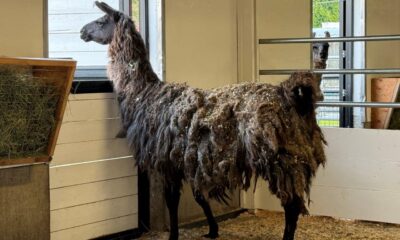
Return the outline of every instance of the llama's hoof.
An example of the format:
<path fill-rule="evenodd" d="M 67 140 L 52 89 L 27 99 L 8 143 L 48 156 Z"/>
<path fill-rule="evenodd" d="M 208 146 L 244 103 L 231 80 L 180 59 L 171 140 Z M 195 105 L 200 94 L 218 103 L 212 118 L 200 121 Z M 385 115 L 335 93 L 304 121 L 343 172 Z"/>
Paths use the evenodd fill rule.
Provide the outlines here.
<path fill-rule="evenodd" d="M 178 240 L 179 238 L 179 233 L 177 232 L 173 232 L 175 233 L 170 233 L 169 238 L 169 240 Z"/>
<path fill-rule="evenodd" d="M 171 236 L 170 235 L 169 240 L 178 240 L 178 236 Z"/>
<path fill-rule="evenodd" d="M 202 236 L 205 238 L 214 239 L 215 239 L 219 237 L 219 234 L 217 233 L 209 233 Z"/>

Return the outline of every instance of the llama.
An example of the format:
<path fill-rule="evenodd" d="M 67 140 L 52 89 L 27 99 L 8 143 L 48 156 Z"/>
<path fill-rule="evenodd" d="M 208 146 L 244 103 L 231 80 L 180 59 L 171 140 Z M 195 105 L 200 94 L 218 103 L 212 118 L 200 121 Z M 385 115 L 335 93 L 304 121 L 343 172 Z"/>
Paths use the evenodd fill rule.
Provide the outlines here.
<path fill-rule="evenodd" d="M 328 55 L 330 46 L 328 42 L 318 42 L 312 44 L 313 64 L 313 68 L 316 69 L 326 69 L 327 65 Z M 318 84 L 320 86 L 322 79 L 322 74 L 316 74 Z M 327 30 L 325 33 L 325 38 L 330 38 L 330 34 Z M 321 95 L 320 101 L 324 100 L 323 99 L 323 95 Z M 313 36 L 315 39 L 316 34 L 314 31 Z"/>
<path fill-rule="evenodd" d="M 178 206 L 183 180 L 190 184 L 195 199 L 202 208 L 208 220 L 209 232 L 205 237 L 212 238 L 218 237 L 218 225 L 213 216 L 208 200 L 213 198 L 223 203 L 227 198 L 227 193 L 237 188 L 248 190 L 252 177 L 261 178 L 269 183 L 269 191 L 279 198 L 285 211 L 285 227 L 283 239 L 288 240 L 294 239 L 298 216 L 307 213 L 306 202 L 309 198 L 311 182 L 319 166 L 325 163 L 324 145 L 325 141 L 322 133 L 316 122 L 315 111 L 316 98 L 320 92 L 315 76 L 307 72 L 294 73 L 278 86 L 256 83 L 238 84 L 210 90 L 191 88 L 184 84 L 177 84 L 162 82 L 153 71 L 149 61 L 146 46 L 130 17 L 113 9 L 104 3 L 95 1 L 97 5 L 106 15 L 86 25 L 81 29 L 81 37 L 85 42 L 92 41 L 102 44 L 109 44 L 108 52 L 110 60 L 107 71 L 113 83 L 120 107 L 123 130 L 119 135 L 126 136 L 131 147 L 139 170 L 154 170 L 159 172 L 163 179 L 166 204 L 169 211 L 170 225 L 170 240 L 178 239 Z"/>

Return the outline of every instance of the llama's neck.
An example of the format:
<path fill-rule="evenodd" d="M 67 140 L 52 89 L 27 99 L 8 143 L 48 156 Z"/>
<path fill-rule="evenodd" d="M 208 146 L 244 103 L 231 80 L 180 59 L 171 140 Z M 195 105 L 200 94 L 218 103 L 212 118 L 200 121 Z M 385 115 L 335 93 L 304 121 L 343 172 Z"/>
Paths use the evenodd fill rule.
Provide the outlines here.
<path fill-rule="evenodd" d="M 143 40 L 138 32 L 135 30 L 132 22 L 129 20 L 118 26 L 115 31 L 113 39 L 108 50 L 110 61 L 108 68 L 108 74 L 111 80 L 113 81 L 115 90 L 119 94 L 123 92 L 129 87 L 131 94 L 138 93 L 144 89 L 160 82 L 159 78 L 153 70 L 150 62 L 148 58 L 147 50 Z"/>
<path fill-rule="evenodd" d="M 314 74 L 316 78 L 317 84 L 319 88 L 319 90 L 317 94 L 317 100 L 319 101 L 323 101 L 324 99 L 324 98 L 323 94 L 321 90 L 322 75 L 321 73 L 318 73 Z M 316 69 L 326 69 L 327 66 L 326 61 L 327 60 L 322 60 L 318 61 L 314 61 L 313 64 L 314 65 L 313 68 Z"/>
<path fill-rule="evenodd" d="M 320 60 L 322 61 L 315 61 L 314 64 L 314 69 L 326 69 L 327 65 L 325 60 Z"/>

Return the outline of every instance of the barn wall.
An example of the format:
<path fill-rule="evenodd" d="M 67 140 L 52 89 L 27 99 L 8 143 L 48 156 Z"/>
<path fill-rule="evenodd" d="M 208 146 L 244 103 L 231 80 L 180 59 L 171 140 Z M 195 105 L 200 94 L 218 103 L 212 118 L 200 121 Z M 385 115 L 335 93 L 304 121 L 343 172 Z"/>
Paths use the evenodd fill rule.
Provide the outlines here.
<path fill-rule="evenodd" d="M 387 222 L 400 224 L 400 196 L 400 160 L 398 156 L 398 150 L 400 146 L 400 132 L 388 130 L 354 129 L 326 128 L 324 132 L 329 145 L 326 149 L 327 159 L 327 167 L 318 171 L 311 190 L 311 198 L 310 213 L 314 215 L 332 216 L 342 218 Z M 275 211 L 283 211 L 276 198 L 269 193 L 265 182 L 259 181 L 254 196 L 253 209 L 265 209 Z"/>
<path fill-rule="evenodd" d="M 44 52 L 43 23 L 43 8 L 44 10 L 43 0 L 21 0 L 17 1 L 13 0 L 2 0 L 0 4 L 0 14 L 1 18 L 0 25 L 1 32 L 0 43 L 0 55 L 12 57 L 42 57 Z"/>
<path fill-rule="evenodd" d="M 256 0 L 256 39 L 267 38 L 295 38 L 304 37 L 306 38 L 311 36 L 311 0 L 294 1 L 292 0 Z M 310 66 L 311 53 L 309 44 L 283 44 L 261 45 L 257 44 L 257 48 L 258 70 L 263 69 L 308 69 Z M 288 76 L 259 76 L 259 81 L 275 84 L 283 80 L 287 79 Z"/>
<path fill-rule="evenodd" d="M 195 87 L 208 88 L 217 87 L 231 83 L 237 83 L 237 27 L 236 23 L 237 11 L 236 1 L 228 0 L 195 0 L 191 1 L 183 0 L 165 0 L 165 35 L 166 81 L 171 82 L 186 82 L 190 85 Z"/>
<path fill-rule="evenodd" d="M 396 0 L 382 0 L 380 1 L 366 0 L 366 35 L 383 35 L 400 34 L 400 15 L 397 10 L 400 9 L 400 1 Z M 380 41 L 376 42 L 367 42 L 366 58 L 367 68 L 400 68 L 400 41 Z"/>
<path fill-rule="evenodd" d="M 49 173 L 47 164 L 41 164 L 39 165 L 5 169 L 0 167 L 0 240 L 17 239 L 21 239 L 44 240 L 49 239 Z M 43 0 L 2 0 L 0 4 L 0 14 L 1 18 L 0 25 L 1 32 L 0 41 L 0 56 L 39 57 L 43 56 Z"/>
<path fill-rule="evenodd" d="M 138 210 L 137 171 L 125 139 L 116 139 L 115 136 L 120 128 L 120 122 L 117 102 L 113 94 L 82 94 L 70 96 L 62 125 L 53 160 L 50 167 L 50 184 L 51 240 L 66 239 L 87 239 L 119 232 L 138 227 Z"/>
<path fill-rule="evenodd" d="M 219 87 L 228 84 L 238 83 L 238 36 L 237 23 L 238 1 L 226 0 L 194 0 L 190 1 L 184 0 L 165 0 L 165 60 L 166 82 L 185 82 L 194 87 L 207 88 Z M 204 216 L 201 209 L 194 200 L 189 186 L 185 185 L 181 200 L 179 212 L 180 222 L 186 222 Z M 212 203 L 212 208 L 216 214 L 227 212 L 239 208 L 239 191 L 234 193 L 230 206 L 224 206 L 216 203 Z"/>
<path fill-rule="evenodd" d="M 255 61 L 253 80 L 273 84 L 277 84 L 285 79 L 289 76 L 259 76 L 258 71 L 264 69 L 290 69 L 309 68 L 311 59 L 310 46 L 307 44 L 288 44 L 258 45 L 258 39 L 267 38 L 284 38 L 307 37 L 311 37 L 311 0 L 298 1 L 286 0 L 253 0 L 253 13 L 247 10 L 247 25 L 245 25 L 247 30 L 239 35 L 239 39 L 244 37 L 248 39 L 248 35 L 253 36 L 254 50 L 253 58 Z M 241 206 L 250 209 L 255 209 L 255 196 L 252 190 L 255 186 L 251 186 L 249 191 L 241 193 Z M 244 69 L 252 68 L 247 64 L 250 62 L 248 57 Z M 254 19 L 249 25 L 249 16 Z M 254 30 L 253 34 L 249 31 Z M 246 53 L 249 54 L 249 49 Z"/>
<path fill-rule="evenodd" d="M 378 1 L 370 0 L 366 0 L 366 35 L 383 35 L 400 34 L 400 15 L 398 11 L 400 8 L 400 1 L 396 0 L 384 0 Z M 367 42 L 366 47 L 366 68 L 400 68 L 400 41 L 382 41 L 380 42 Z M 371 78 L 378 77 L 382 77 L 382 75 L 369 75 L 367 83 L 367 95 L 368 99 L 371 99 Z M 383 75 L 386 77 L 399 77 L 400 75 Z"/>

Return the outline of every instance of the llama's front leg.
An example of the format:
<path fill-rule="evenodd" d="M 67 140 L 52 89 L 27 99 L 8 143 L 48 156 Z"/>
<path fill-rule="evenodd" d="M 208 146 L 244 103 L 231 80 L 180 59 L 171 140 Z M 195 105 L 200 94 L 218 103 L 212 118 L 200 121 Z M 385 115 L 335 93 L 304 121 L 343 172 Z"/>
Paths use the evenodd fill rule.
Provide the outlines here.
<path fill-rule="evenodd" d="M 194 191 L 193 190 L 193 194 L 196 201 L 202 208 L 207 219 L 209 226 L 209 233 L 205 235 L 204 236 L 204 237 L 213 239 L 218 237 L 219 236 L 218 231 L 218 225 L 212 213 L 211 207 L 210 206 L 208 202 L 200 192 Z"/>
<path fill-rule="evenodd" d="M 170 235 L 169 240 L 177 240 L 179 236 L 178 223 L 178 210 L 180 195 L 180 188 L 172 185 L 168 186 L 165 186 L 165 198 L 167 206 L 169 211 L 170 225 Z"/>
<path fill-rule="evenodd" d="M 292 201 L 288 203 L 284 206 L 285 214 L 285 228 L 284 233 L 283 240 L 293 240 L 294 238 L 297 225 L 298 218 L 301 212 L 302 206 L 302 201 L 299 197 L 295 196 L 292 200 Z"/>

